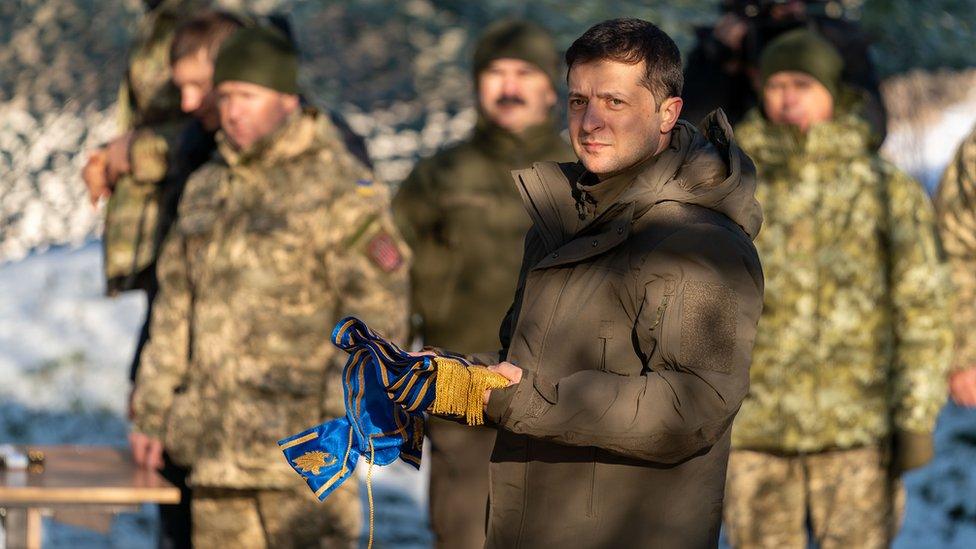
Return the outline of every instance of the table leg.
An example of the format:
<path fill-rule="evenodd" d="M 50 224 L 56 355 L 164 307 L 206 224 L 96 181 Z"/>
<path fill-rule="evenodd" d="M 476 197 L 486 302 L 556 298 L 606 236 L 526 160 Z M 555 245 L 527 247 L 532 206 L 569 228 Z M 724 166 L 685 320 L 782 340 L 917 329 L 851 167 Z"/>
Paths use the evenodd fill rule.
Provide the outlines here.
<path fill-rule="evenodd" d="M 6 549 L 41 549 L 42 516 L 39 509 L 31 508 L 26 509 L 20 508 L 7 508 L 4 519 L 5 541 Z"/>
<path fill-rule="evenodd" d="M 42 519 L 41 510 L 36 508 L 28 508 L 26 512 L 27 516 L 27 549 L 41 549 L 42 543 Z"/>

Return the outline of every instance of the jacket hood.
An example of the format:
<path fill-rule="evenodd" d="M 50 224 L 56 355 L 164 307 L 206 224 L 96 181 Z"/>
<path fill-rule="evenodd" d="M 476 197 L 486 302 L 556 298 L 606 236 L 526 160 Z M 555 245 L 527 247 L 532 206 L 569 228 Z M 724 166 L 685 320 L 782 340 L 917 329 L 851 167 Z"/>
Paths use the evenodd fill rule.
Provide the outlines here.
<path fill-rule="evenodd" d="M 617 175 L 599 182 L 579 164 L 536 163 L 531 170 L 518 171 L 513 174 L 525 200 L 530 215 L 550 245 L 564 242 L 582 229 L 616 217 L 627 208 L 635 220 L 659 202 L 674 201 L 704 207 L 723 214 L 736 223 L 754 240 L 758 234 L 762 223 L 762 210 L 756 198 L 756 170 L 751 160 L 736 144 L 731 127 L 723 111 L 717 110 L 705 118 L 699 128 L 680 120 L 673 130 L 670 145 L 661 153 L 632 167 Z"/>

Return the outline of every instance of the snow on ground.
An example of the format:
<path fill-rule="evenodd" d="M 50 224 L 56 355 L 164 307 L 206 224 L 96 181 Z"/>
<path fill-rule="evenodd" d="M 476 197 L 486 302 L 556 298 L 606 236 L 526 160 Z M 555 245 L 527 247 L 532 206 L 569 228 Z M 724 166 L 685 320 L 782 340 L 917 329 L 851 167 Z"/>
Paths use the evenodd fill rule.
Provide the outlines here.
<path fill-rule="evenodd" d="M 128 368 L 145 307 L 142 294 L 126 294 L 115 299 L 103 296 L 100 246 L 95 241 L 78 248 L 55 248 L 17 262 L 0 265 L 0 442 L 102 444 L 124 446 L 128 427 L 124 418 Z M 937 457 L 930 465 L 905 477 L 909 495 L 906 519 L 895 548 L 976 547 L 976 411 L 947 406 L 940 417 L 937 435 Z M 377 547 L 429 548 L 432 538 L 426 524 L 426 470 L 418 472 L 402 463 L 372 471 Z M 931 191 L 958 143 L 976 121 L 976 98 L 947 109 L 940 121 L 921 131 L 908 126 L 893 127 L 884 150 L 887 156 L 921 180 Z M 107 536 L 45 520 L 45 547 L 95 548 L 99 547 L 144 548 L 155 547 L 156 516 L 154 506 L 145 506 L 137 513 L 117 516 Z M 365 482 L 366 467 L 357 470 L 359 482 Z"/>
<path fill-rule="evenodd" d="M 959 143 L 969 134 L 976 122 L 976 88 L 967 100 L 949 106 L 942 111 L 942 116 L 933 123 L 923 122 L 901 121 L 892 125 L 882 148 L 882 154 L 887 158 L 923 183 L 930 193 L 934 192 L 945 167 L 951 160 Z"/>

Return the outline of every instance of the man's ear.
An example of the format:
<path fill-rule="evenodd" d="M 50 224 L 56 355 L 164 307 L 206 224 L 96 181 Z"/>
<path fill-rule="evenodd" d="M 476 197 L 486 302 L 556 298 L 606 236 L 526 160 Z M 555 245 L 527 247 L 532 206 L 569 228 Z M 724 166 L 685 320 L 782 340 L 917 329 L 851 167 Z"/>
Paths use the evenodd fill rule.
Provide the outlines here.
<path fill-rule="evenodd" d="M 679 97 L 670 97 L 662 102 L 661 106 L 659 111 L 661 115 L 661 125 L 660 130 L 662 134 L 670 132 L 678 120 L 683 106 L 683 100 Z"/>
<path fill-rule="evenodd" d="M 293 112 L 299 108 L 301 104 L 300 97 L 296 94 L 287 94 L 284 99 L 284 103 L 286 111 Z"/>

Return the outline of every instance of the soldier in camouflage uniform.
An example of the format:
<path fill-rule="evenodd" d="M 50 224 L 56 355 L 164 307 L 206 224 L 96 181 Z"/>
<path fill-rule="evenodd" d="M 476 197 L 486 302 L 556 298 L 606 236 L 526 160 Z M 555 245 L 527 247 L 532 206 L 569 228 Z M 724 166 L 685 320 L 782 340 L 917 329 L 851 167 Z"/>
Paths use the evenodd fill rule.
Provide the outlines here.
<path fill-rule="evenodd" d="M 921 186 L 870 150 L 870 127 L 855 112 L 839 77 L 842 63 L 833 47 L 813 32 L 799 29 L 774 41 L 762 56 L 763 112 L 753 111 L 735 131 L 740 145 L 756 162 L 760 180 L 757 196 L 765 213 L 765 224 L 756 242 L 766 275 L 766 291 L 751 368 L 751 389 L 734 423 L 724 517 L 734 547 L 805 547 L 808 521 L 819 547 L 887 547 L 897 531 L 904 498 L 898 478 L 903 471 L 925 464 L 932 455 L 931 433 L 945 397 L 945 378 L 952 338 L 948 317 L 949 284 L 940 257 L 933 210 Z"/>
<path fill-rule="evenodd" d="M 110 296 L 125 290 L 142 289 L 152 294 L 156 286 L 152 267 L 158 252 L 159 236 L 169 229 L 165 219 L 161 219 L 161 204 L 171 155 L 177 151 L 180 136 L 189 118 L 180 108 L 180 92 L 172 82 L 169 56 L 175 30 L 190 15 L 206 4 L 205 0 L 146 0 L 147 14 L 140 24 L 129 58 L 128 67 L 118 98 L 120 136 L 91 154 L 83 174 L 93 204 L 101 197 L 109 197 L 103 239 L 106 288 Z"/>
<path fill-rule="evenodd" d="M 275 441 L 283 435 L 344 414 L 340 373 L 346 357 L 329 343 L 328 330 L 344 315 L 357 315 L 388 337 L 402 341 L 406 331 L 409 254 L 393 224 L 386 187 L 372 181 L 372 173 L 347 151 L 335 126 L 317 110 L 300 108 L 296 82 L 297 56 L 288 39 L 267 28 L 242 28 L 222 46 L 214 72 L 222 130 L 218 134 L 218 156 L 191 176 L 180 203 L 180 218 L 168 238 L 159 261 L 160 296 L 152 318 L 153 327 L 133 397 L 134 430 L 145 439 L 134 451 L 153 464 L 162 445 L 174 459 L 192 467 L 194 546 L 205 547 L 356 547 L 361 530 L 362 514 L 356 483 L 349 483 L 320 505 L 281 456 Z"/>
<path fill-rule="evenodd" d="M 972 133 L 964 140 L 944 174 L 938 190 L 936 202 L 941 239 L 951 268 L 952 278 L 956 292 L 952 317 L 955 325 L 955 349 L 949 383 L 951 396 L 957 404 L 976 408 L 976 335 L 973 330 L 976 325 L 976 128 Z"/>
<path fill-rule="evenodd" d="M 420 323 L 417 332 L 425 344 L 467 353 L 481 352 L 499 347 L 498 329 L 516 286 L 524 236 L 531 223 L 509 172 L 531 166 L 533 162 L 576 160 L 571 148 L 559 135 L 551 112 L 556 100 L 559 59 L 549 32 L 533 24 L 519 21 L 502 21 L 491 26 L 477 44 L 473 65 L 478 90 L 479 120 L 471 138 L 418 163 L 395 198 L 395 209 L 401 229 L 416 257 L 412 270 L 412 310 Z M 437 547 L 456 549 L 483 547 L 485 542 L 484 518 L 488 495 L 489 460 L 496 432 L 488 427 L 473 428 L 431 417 L 428 433 L 431 443 L 430 516 Z"/>

